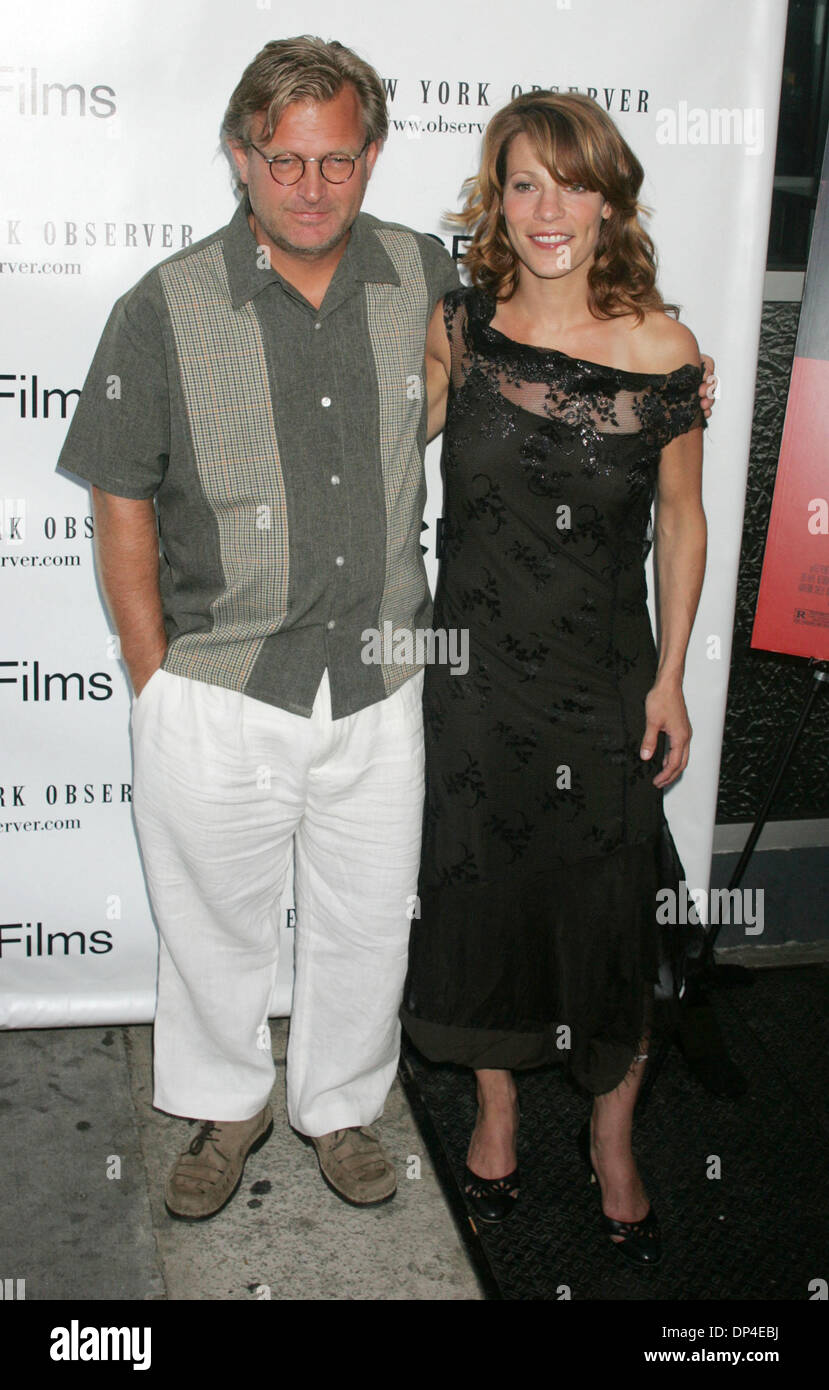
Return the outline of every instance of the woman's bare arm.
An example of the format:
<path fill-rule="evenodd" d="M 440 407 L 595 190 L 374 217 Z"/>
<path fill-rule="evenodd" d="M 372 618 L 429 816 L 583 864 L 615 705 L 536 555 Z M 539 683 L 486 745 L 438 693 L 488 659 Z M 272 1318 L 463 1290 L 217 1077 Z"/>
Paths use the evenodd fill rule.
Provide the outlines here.
<path fill-rule="evenodd" d="M 669 746 L 661 769 L 653 781 L 660 788 L 670 785 L 687 766 L 691 731 L 682 690 L 686 652 L 702 586 L 705 566 L 707 527 L 701 499 L 702 429 L 695 429 L 672 440 L 661 452 L 656 501 L 655 558 L 658 591 L 659 653 L 656 680 L 646 700 L 646 729 L 641 748 L 643 758 L 653 757 L 659 732 L 665 731 Z"/>
<path fill-rule="evenodd" d="M 430 441 L 444 429 L 451 363 L 450 348 L 443 317 L 443 299 L 435 307 L 428 329 L 425 354 L 426 358 L 428 409 L 428 427 L 427 436 Z"/>

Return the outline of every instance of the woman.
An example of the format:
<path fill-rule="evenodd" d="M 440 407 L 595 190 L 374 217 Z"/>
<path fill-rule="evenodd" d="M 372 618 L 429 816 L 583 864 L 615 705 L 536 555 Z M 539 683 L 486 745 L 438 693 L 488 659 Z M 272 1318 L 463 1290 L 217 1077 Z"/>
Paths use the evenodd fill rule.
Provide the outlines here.
<path fill-rule="evenodd" d="M 661 795 L 686 766 L 691 732 L 682 693 L 684 659 L 704 572 L 706 529 L 701 503 L 700 356 L 694 336 L 671 315 L 656 288 L 653 247 L 638 219 L 642 168 L 610 120 L 590 98 L 574 94 L 531 93 L 496 113 L 487 128 L 482 165 L 460 218 L 473 235 L 466 259 L 473 287 L 451 293 L 435 311 L 427 344 L 431 431 L 440 430 L 444 408 L 445 538 L 433 625 L 469 629 L 470 666 L 460 680 L 444 665 L 426 669 L 427 785 L 419 920 L 414 923 L 402 1022 L 424 1055 L 475 1068 L 479 1110 L 468 1153 L 466 1190 L 471 1207 L 485 1220 L 500 1220 L 512 1210 L 518 1191 L 516 1069 L 560 1059 L 595 1097 L 585 1154 L 600 1184 L 604 1228 L 628 1259 L 653 1264 L 660 1256 L 658 1229 L 631 1152 L 632 1114 L 647 1051 L 658 947 L 654 912 L 666 836 Z M 654 494 L 660 642 L 657 657 L 647 612 L 644 568 Z"/>

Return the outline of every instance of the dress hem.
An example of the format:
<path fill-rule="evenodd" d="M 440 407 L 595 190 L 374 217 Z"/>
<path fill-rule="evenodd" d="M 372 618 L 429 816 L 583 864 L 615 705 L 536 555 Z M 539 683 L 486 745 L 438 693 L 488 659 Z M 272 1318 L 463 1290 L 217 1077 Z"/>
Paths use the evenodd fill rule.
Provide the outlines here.
<path fill-rule="evenodd" d="M 599 1069 L 582 1066 L 573 1053 L 556 1045 L 556 1032 L 550 1028 L 532 1032 L 476 1028 L 439 1023 L 420 1018 L 401 1007 L 400 1020 L 409 1038 L 420 1053 L 431 1062 L 464 1066 L 473 1070 L 486 1069 L 520 1071 L 551 1065 L 563 1067 L 579 1085 L 593 1095 L 602 1095 L 614 1091 L 621 1084 L 638 1052 L 640 1038 L 631 1044 L 602 1042 L 601 1053 L 603 1066 Z"/>

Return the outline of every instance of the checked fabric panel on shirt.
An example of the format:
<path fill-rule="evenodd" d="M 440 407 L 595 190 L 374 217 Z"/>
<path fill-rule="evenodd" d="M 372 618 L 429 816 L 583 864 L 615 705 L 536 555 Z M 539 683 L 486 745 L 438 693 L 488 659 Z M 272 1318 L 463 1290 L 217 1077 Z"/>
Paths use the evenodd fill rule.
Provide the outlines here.
<path fill-rule="evenodd" d="M 213 630 L 182 635 L 171 647 L 164 665 L 174 674 L 238 688 L 247 680 L 266 638 L 278 630 L 286 616 L 288 601 L 288 519 L 264 347 L 255 311 L 251 302 L 232 308 L 222 247 L 215 241 L 197 254 L 162 265 L 159 271 L 172 323 L 198 474 L 205 496 L 215 516 L 226 588 L 212 601 Z"/>
<path fill-rule="evenodd" d="M 425 567 L 419 543 L 412 543 L 412 528 L 419 529 L 426 493 L 417 426 L 422 412 L 425 387 L 422 376 L 424 339 L 430 312 L 429 292 L 416 244 L 410 233 L 386 228 L 377 234 L 399 274 L 400 288 L 379 284 L 366 284 L 368 323 L 379 388 L 381 461 L 386 505 L 386 572 L 378 623 L 381 633 L 387 620 L 397 628 L 413 629 L 422 620 Z M 381 666 L 387 695 L 412 676 L 420 668 L 401 662 Z M 389 318 L 389 303 L 394 295 L 395 317 Z"/>

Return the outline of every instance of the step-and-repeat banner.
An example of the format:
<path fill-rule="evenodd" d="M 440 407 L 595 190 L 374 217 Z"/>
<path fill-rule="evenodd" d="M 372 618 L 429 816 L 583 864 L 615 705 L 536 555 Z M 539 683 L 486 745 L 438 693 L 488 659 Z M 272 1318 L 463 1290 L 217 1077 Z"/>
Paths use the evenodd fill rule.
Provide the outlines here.
<path fill-rule="evenodd" d="M 465 0 L 424 0 L 417 6 L 257 0 L 72 0 L 32 0 L 5 10 L 0 68 L 0 188 L 0 440 L 0 577 L 2 588 L 0 823 L 0 1027 L 149 1021 L 153 1015 L 156 942 L 132 824 L 128 685 L 95 581 L 89 490 L 53 470 L 80 387 L 112 302 L 155 263 L 227 222 L 234 208 L 230 174 L 216 134 L 228 98 L 250 58 L 270 39 L 308 32 L 342 40 L 372 62 L 386 82 L 391 132 L 369 188 L 366 210 L 454 241 L 443 214 L 458 207 L 461 181 L 476 169 L 482 130 L 497 107 L 532 86 L 587 92 L 612 115 L 648 171 L 644 193 L 661 262 L 661 288 L 716 360 L 723 391 L 706 442 L 704 498 L 710 527 L 709 570 L 689 653 L 686 693 L 695 734 L 691 765 L 666 803 L 691 885 L 708 886 L 758 340 L 786 6 L 777 0 L 520 0 L 486 14 Z M 274 1014 L 290 1009 L 292 932 L 287 898 Z M 437 448 L 431 446 L 425 538 L 434 577 L 434 533 L 441 506 Z"/>

